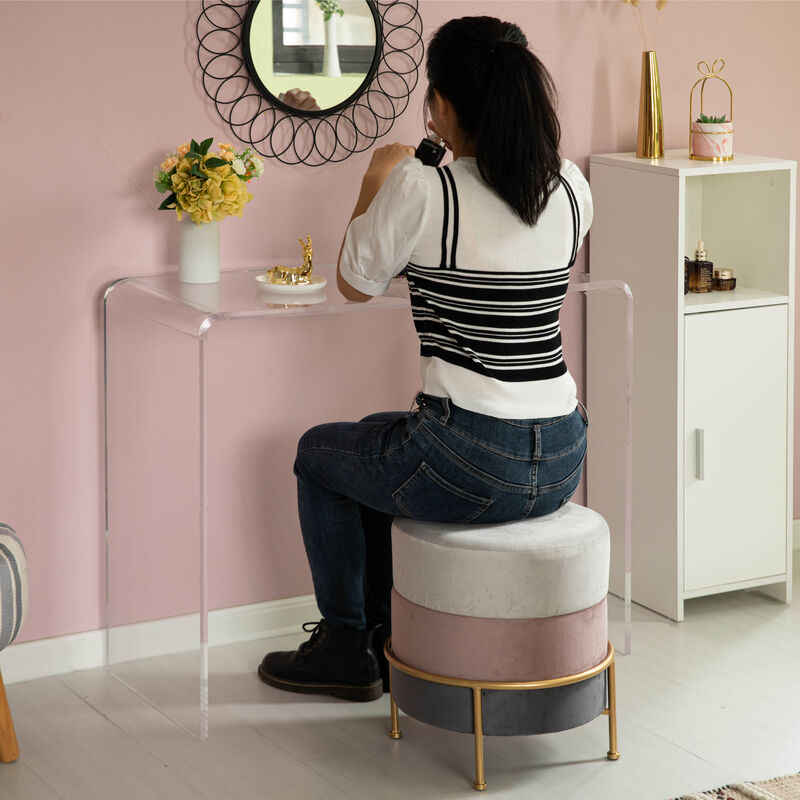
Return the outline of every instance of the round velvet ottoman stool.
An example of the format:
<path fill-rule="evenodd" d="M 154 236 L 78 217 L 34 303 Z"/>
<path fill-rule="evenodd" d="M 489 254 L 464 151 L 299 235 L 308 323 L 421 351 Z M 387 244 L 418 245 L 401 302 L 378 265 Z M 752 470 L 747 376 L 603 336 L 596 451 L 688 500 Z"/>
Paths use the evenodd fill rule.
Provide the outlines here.
<path fill-rule="evenodd" d="M 475 789 L 484 790 L 483 736 L 548 733 L 578 727 L 605 713 L 609 718 L 609 759 L 617 760 L 613 646 L 608 642 L 606 601 L 609 569 L 609 529 L 604 519 L 592 510 L 570 503 L 544 517 L 483 526 L 434 523 L 396 518 L 392 533 L 394 584 L 392 595 L 392 635 L 385 647 L 391 679 L 391 738 L 400 738 L 398 707 L 417 720 L 449 730 L 475 734 Z"/>

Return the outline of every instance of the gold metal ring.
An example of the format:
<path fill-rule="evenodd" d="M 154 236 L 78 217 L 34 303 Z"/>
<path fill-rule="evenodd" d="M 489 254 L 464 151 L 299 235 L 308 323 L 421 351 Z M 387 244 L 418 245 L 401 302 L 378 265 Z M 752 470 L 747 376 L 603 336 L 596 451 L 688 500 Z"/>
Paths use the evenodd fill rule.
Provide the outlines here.
<path fill-rule="evenodd" d="M 733 160 L 734 156 L 733 155 L 729 156 L 722 157 L 722 156 L 709 157 L 690 154 L 690 159 L 695 160 L 707 161 L 714 162 L 722 162 L 729 161 Z"/>
<path fill-rule="evenodd" d="M 451 677 L 425 671 L 408 665 L 399 660 L 391 649 L 391 638 L 384 644 L 384 652 L 389 663 L 400 671 L 413 677 L 430 682 L 441 684 L 474 689 L 507 690 L 528 690 L 545 689 L 582 682 L 606 670 L 614 660 L 614 648 L 609 640 L 607 654 L 599 664 L 583 672 L 557 678 L 535 681 L 496 681 L 474 680 Z"/>

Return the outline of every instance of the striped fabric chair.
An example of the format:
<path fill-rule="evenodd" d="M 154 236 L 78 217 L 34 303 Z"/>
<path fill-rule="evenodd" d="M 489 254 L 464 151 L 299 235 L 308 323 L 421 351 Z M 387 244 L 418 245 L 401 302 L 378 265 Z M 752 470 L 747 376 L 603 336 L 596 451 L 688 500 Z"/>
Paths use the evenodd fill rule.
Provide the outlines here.
<path fill-rule="evenodd" d="M 13 530 L 8 526 L 0 523 L 0 651 L 10 644 L 17 636 L 26 612 L 28 595 L 27 562 L 22 544 Z M 19 752 L 14 728 L 2 678 L 0 672 L 0 762 L 13 762 L 18 758 Z"/>

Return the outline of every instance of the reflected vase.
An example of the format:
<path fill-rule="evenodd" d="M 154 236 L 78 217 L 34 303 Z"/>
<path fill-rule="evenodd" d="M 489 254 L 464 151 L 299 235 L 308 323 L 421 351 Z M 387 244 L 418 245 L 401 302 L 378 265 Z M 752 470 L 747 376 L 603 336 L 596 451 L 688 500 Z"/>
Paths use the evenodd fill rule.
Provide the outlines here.
<path fill-rule="evenodd" d="M 664 154 L 662 109 L 660 83 L 657 60 L 655 51 L 643 51 L 642 56 L 640 98 L 636 155 L 640 158 L 661 158 Z"/>
<path fill-rule="evenodd" d="M 184 214 L 180 224 L 179 241 L 179 280 L 184 283 L 203 284 L 218 282 L 220 277 L 220 243 L 218 223 L 214 221 L 207 223 L 195 224 L 188 214 Z"/>
<path fill-rule="evenodd" d="M 332 14 L 329 18 L 325 20 L 325 39 L 323 69 L 323 74 L 328 77 L 341 77 L 341 70 L 339 60 L 337 38 L 337 14 Z"/>

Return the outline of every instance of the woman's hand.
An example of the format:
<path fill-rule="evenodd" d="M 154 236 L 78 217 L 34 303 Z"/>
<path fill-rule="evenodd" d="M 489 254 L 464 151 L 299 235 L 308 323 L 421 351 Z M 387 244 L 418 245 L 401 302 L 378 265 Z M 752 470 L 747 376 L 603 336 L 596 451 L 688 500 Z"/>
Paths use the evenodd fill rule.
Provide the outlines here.
<path fill-rule="evenodd" d="M 289 89 L 286 93 L 279 95 L 278 99 L 287 104 L 301 110 L 316 111 L 321 110 L 315 98 L 308 92 L 297 88 Z"/>
<path fill-rule="evenodd" d="M 368 183 L 376 192 L 383 184 L 395 166 L 404 159 L 415 154 L 415 148 L 407 145 L 395 143 L 378 148 L 374 151 L 369 165 L 364 176 L 364 183 Z"/>

